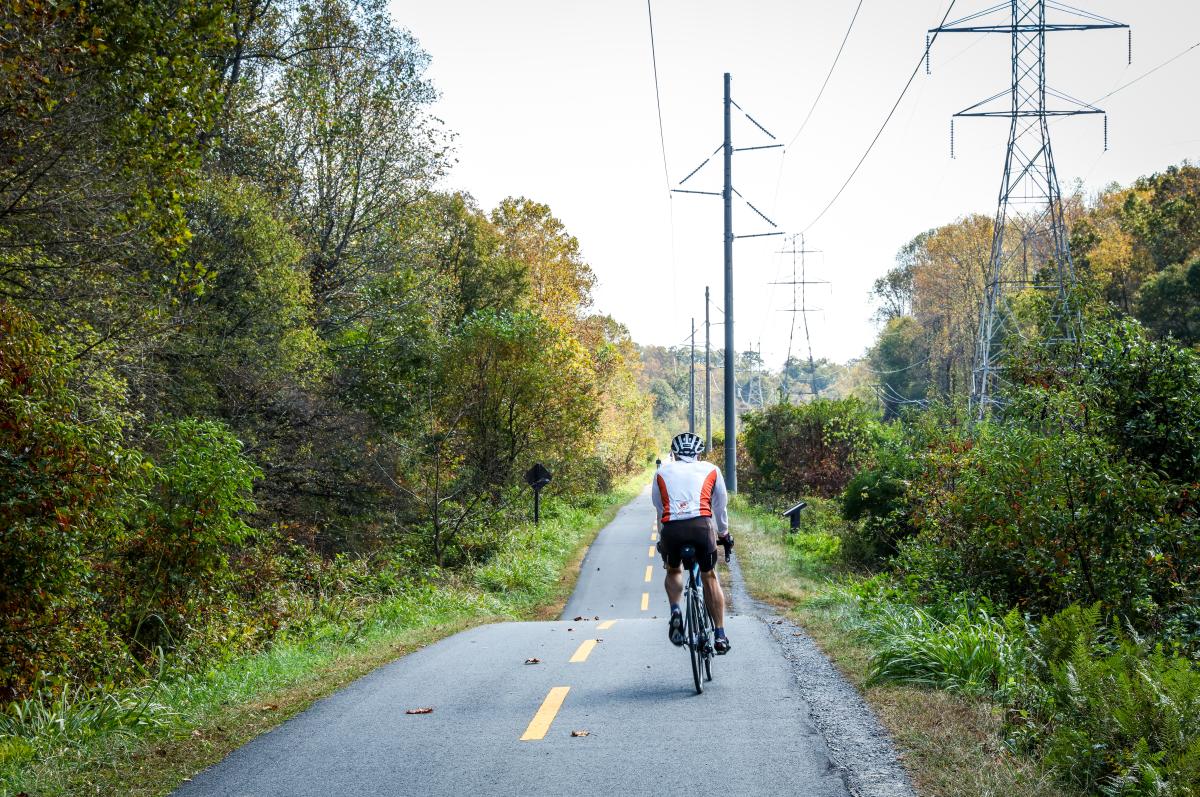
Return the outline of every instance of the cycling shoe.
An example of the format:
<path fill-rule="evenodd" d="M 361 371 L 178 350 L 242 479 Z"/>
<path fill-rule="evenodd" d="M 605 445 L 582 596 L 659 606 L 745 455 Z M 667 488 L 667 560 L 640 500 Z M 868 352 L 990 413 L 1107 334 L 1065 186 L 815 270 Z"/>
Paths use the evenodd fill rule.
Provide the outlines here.
<path fill-rule="evenodd" d="M 731 647 L 730 643 L 727 637 L 718 637 L 714 642 L 715 652 L 719 655 L 724 655 L 730 651 Z"/>
<path fill-rule="evenodd" d="M 678 612 L 673 612 L 669 622 L 668 632 L 669 640 L 676 646 L 683 646 L 686 640 L 684 630 L 682 614 Z"/>

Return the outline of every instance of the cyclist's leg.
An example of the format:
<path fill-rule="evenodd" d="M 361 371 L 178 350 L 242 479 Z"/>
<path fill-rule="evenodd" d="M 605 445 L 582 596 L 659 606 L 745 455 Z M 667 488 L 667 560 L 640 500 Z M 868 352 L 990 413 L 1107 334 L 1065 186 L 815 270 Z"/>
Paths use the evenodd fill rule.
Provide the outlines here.
<path fill-rule="evenodd" d="M 724 629 L 725 598 L 718 578 L 716 568 L 710 566 L 708 570 L 702 570 L 702 577 L 705 601 L 716 628 Z"/>
<path fill-rule="evenodd" d="M 662 558 L 663 564 L 667 571 L 664 581 L 664 587 L 670 604 L 673 610 L 681 604 L 684 582 L 680 553 L 680 546 L 676 540 L 668 538 L 667 527 L 664 526 L 657 548 Z"/>
<path fill-rule="evenodd" d="M 667 531 L 668 527 L 664 524 L 657 547 L 667 571 L 664 581 L 664 586 L 670 605 L 670 618 L 668 624 L 668 636 L 671 642 L 677 646 L 682 645 L 685 640 L 680 603 L 682 599 L 683 589 L 683 574 L 679 546 Z"/>

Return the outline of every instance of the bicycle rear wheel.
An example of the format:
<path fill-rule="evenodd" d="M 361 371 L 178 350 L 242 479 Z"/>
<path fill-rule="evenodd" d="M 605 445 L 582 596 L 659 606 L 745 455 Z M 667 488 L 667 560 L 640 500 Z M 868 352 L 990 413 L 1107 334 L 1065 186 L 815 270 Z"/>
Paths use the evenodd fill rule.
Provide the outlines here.
<path fill-rule="evenodd" d="M 702 615 L 705 611 L 698 591 L 693 584 L 688 590 L 686 627 L 689 653 L 695 687 L 697 694 L 703 694 L 703 680 L 702 673 L 703 669 L 704 643 Z"/>

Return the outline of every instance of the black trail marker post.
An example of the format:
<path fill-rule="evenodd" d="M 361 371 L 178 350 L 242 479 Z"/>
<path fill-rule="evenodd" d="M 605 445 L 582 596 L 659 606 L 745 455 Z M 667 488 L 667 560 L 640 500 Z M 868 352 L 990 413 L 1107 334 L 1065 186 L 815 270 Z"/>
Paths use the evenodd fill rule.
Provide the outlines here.
<path fill-rule="evenodd" d="M 552 475 L 541 463 L 537 463 L 525 473 L 524 477 L 526 482 L 533 489 L 534 495 L 534 518 L 535 524 L 540 524 L 540 492 L 552 479 Z"/>
<path fill-rule="evenodd" d="M 794 533 L 800 529 L 801 513 L 807 506 L 807 502 L 801 501 L 781 514 L 785 517 L 788 517 L 790 521 L 790 532 Z"/>

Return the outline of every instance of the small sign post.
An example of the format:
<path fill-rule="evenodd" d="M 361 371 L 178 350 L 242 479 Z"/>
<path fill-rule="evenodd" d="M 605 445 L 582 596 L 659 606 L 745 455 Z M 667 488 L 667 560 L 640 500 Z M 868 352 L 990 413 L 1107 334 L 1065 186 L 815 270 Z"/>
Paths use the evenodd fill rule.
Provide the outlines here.
<path fill-rule="evenodd" d="M 800 517 L 801 513 L 807 506 L 807 502 L 801 501 L 783 513 L 783 517 L 788 517 L 790 521 L 790 531 L 793 533 L 799 530 L 800 524 Z"/>
<path fill-rule="evenodd" d="M 535 524 L 540 524 L 540 492 L 552 479 L 552 474 L 541 463 L 537 463 L 525 473 L 524 477 L 527 484 L 533 489 L 534 495 L 534 518 Z"/>

